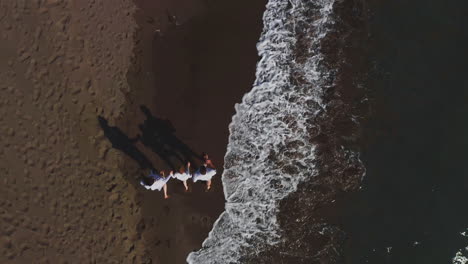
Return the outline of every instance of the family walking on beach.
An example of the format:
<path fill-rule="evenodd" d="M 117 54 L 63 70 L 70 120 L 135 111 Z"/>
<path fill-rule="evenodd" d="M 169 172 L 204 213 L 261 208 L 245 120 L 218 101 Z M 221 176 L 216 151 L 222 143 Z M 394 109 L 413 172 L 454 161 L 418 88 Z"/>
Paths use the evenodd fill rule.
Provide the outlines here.
<path fill-rule="evenodd" d="M 112 144 L 112 147 L 121 151 L 132 158 L 139 164 L 141 169 L 150 169 L 151 173 L 140 182 L 146 189 L 153 190 L 164 190 L 164 197 L 168 199 L 167 190 L 167 182 L 172 178 L 182 181 L 187 192 L 188 190 L 187 180 L 192 178 L 193 182 L 202 181 L 207 181 L 206 191 L 211 188 L 211 179 L 216 173 L 215 167 L 205 152 L 200 156 L 192 150 L 178 138 L 175 135 L 175 129 L 169 120 L 159 118 L 153 115 L 146 106 L 142 105 L 139 107 L 146 118 L 143 123 L 139 125 L 140 133 L 134 138 L 130 138 L 117 127 L 109 125 L 108 121 L 103 116 L 98 116 L 98 122 L 103 130 L 104 134 Z M 158 155 L 161 159 L 170 169 L 169 175 L 162 171 L 156 174 L 152 162 L 134 145 L 138 141 Z M 192 172 L 191 165 L 198 161 L 202 161 L 202 165 Z M 176 164 L 184 164 L 177 172 Z"/>
<path fill-rule="evenodd" d="M 160 171 L 159 174 L 155 173 L 152 170 L 147 177 L 140 182 L 142 186 L 149 190 L 156 190 L 160 191 L 163 190 L 165 199 L 169 198 L 169 195 L 167 193 L 167 182 L 172 178 L 177 179 L 183 182 L 186 191 L 188 191 L 188 187 L 187 180 L 191 178 L 193 182 L 202 181 L 206 181 L 207 185 L 206 190 L 208 191 L 211 187 L 211 180 L 214 175 L 216 175 L 216 169 L 214 165 L 206 153 L 203 153 L 203 163 L 192 175 L 191 170 L 191 163 L 189 162 L 184 166 L 181 167 L 178 172 L 175 173 L 171 170 L 167 176 L 166 176 L 164 171 Z"/>

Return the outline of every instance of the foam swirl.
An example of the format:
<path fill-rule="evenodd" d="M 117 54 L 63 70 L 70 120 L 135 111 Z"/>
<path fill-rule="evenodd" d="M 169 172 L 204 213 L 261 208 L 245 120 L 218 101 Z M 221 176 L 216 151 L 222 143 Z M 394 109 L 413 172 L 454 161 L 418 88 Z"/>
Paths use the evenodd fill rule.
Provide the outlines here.
<path fill-rule="evenodd" d="M 318 129 L 311 120 L 327 108 L 323 101 L 323 96 L 328 86 L 327 80 L 330 69 L 326 69 L 321 63 L 323 57 L 319 51 L 321 41 L 327 34 L 327 29 L 333 22 L 331 17 L 334 0 L 317 0 L 312 3 L 306 0 L 269 0 L 263 17 L 264 30 L 257 46 L 261 59 L 257 66 L 256 79 L 253 89 L 245 95 L 241 104 L 236 105 L 236 112 L 229 127 L 230 133 L 228 148 L 225 158 L 225 168 L 222 178 L 226 200 L 225 210 L 215 223 L 201 250 L 191 253 L 187 259 L 188 263 L 237 263 L 241 256 L 258 252 L 267 245 L 272 245 L 281 241 L 281 231 L 277 223 L 278 205 L 279 201 L 295 190 L 300 182 L 317 174 L 314 162 L 315 145 L 310 142 L 311 131 Z M 295 57 L 297 49 L 303 49 L 301 58 Z M 297 38 L 298 34 L 306 36 L 307 42 Z"/>

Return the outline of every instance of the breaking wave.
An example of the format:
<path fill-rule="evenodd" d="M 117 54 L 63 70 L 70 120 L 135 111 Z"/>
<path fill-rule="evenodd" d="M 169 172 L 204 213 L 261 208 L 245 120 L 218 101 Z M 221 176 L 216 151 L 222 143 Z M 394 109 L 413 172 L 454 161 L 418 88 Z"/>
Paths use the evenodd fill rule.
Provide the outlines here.
<path fill-rule="evenodd" d="M 199 251 L 191 253 L 187 259 L 188 263 L 237 263 L 241 256 L 258 253 L 268 245 L 273 245 L 281 241 L 282 236 L 277 219 L 279 201 L 296 190 L 299 183 L 317 174 L 315 166 L 315 145 L 311 143 L 311 131 L 321 129 L 311 121 L 326 108 L 323 98 L 329 84 L 327 80 L 332 70 L 323 66 L 323 55 L 319 52 L 321 43 L 333 22 L 332 16 L 334 0 L 269 0 L 263 17 L 264 29 L 257 47 L 261 58 L 257 66 L 256 79 L 253 89 L 244 96 L 241 104 L 236 105 L 236 112 L 229 127 L 230 133 L 228 148 L 225 158 L 225 168 L 222 178 L 226 200 L 225 210 L 215 223 L 213 229 Z M 297 57 L 298 49 L 302 55 Z"/>

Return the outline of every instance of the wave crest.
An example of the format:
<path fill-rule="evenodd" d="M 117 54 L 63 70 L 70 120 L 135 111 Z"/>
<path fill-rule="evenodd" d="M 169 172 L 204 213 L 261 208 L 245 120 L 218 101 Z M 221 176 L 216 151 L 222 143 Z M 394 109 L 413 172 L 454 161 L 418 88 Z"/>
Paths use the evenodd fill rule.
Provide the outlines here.
<path fill-rule="evenodd" d="M 334 0 L 323 0 L 312 2 L 304 0 L 269 0 L 263 17 L 264 29 L 257 47 L 261 58 L 257 66 L 256 79 L 253 89 L 245 95 L 241 104 L 236 105 L 236 112 L 229 127 L 230 133 L 228 148 L 225 158 L 225 168 L 222 178 L 226 200 L 225 210 L 215 223 L 201 250 L 191 253 L 187 259 L 188 263 L 237 263 L 242 255 L 259 252 L 267 245 L 272 245 L 281 241 L 281 232 L 277 219 L 279 201 L 295 190 L 300 182 L 317 174 L 314 161 L 316 145 L 312 143 L 312 136 L 321 130 L 313 121 L 327 107 L 322 100 L 329 83 L 328 77 L 331 71 L 322 65 L 323 56 L 319 53 L 321 41 L 327 34 L 327 28 L 334 23 L 331 17 Z M 296 57 L 297 49 L 301 49 L 301 57 Z M 306 36 L 298 39 L 298 35 Z"/>

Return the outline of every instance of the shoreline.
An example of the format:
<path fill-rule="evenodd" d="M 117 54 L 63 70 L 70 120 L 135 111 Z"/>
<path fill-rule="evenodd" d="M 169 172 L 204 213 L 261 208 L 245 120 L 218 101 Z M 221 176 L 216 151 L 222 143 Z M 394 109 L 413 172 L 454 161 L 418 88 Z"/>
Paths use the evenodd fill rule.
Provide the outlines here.
<path fill-rule="evenodd" d="M 468 212 L 465 208 L 468 182 L 466 166 L 468 91 L 463 75 L 468 42 L 462 5 L 441 2 L 375 1 L 357 0 L 279 1 L 264 12 L 267 0 L 145 0 L 93 1 L 6 1 L 0 5 L 0 132 L 0 170 L 2 181 L 0 187 L 1 263 L 186 263 L 188 252 L 199 250 L 204 239 L 211 248 L 194 255 L 197 263 L 225 262 L 258 263 L 461 263 L 466 261 Z M 145 190 L 138 182 L 151 171 L 176 169 L 188 160 L 197 168 L 200 152 L 207 152 L 217 168 L 211 191 L 205 193 L 205 184 L 189 181 L 190 191 L 186 193 L 180 180 L 169 181 L 169 199 L 165 200 L 162 192 Z M 230 197 L 226 206 L 221 179 L 225 164 Z M 264 14 L 268 36 L 259 41 Z M 225 207 L 230 205 L 229 218 L 218 219 Z M 263 57 L 259 65 L 256 44 Z M 280 231 L 271 241 L 271 231 Z M 217 219 L 219 229 L 211 229 Z M 212 240 L 205 240 L 211 230 Z M 245 97 L 255 84 L 254 91 Z"/>
<path fill-rule="evenodd" d="M 142 217 L 137 226 L 138 236 L 145 240 L 145 260 L 160 263 L 184 263 L 189 252 L 199 249 L 215 221 L 224 209 L 224 198 L 221 180 L 222 170 L 229 132 L 228 126 L 234 113 L 234 104 L 240 102 L 243 95 L 252 88 L 258 57 L 256 47 L 262 27 L 262 15 L 266 1 L 242 1 L 234 3 L 228 1 L 208 3 L 198 1 L 177 5 L 167 1 L 136 1 L 138 8 L 135 18 L 139 27 L 135 37 L 137 45 L 134 51 L 133 66 L 127 75 L 131 91 L 127 96 L 128 103 L 125 116 L 116 124 L 130 139 L 140 133 L 138 125 L 143 123 L 145 118 L 140 109 L 140 104 L 146 106 L 156 118 L 169 119 L 176 131 L 174 135 L 187 146 L 196 153 L 207 152 L 219 171 L 213 179 L 212 191 L 204 192 L 205 185 L 188 181 L 191 191 L 187 193 L 183 192 L 182 182 L 171 180 L 168 184 L 169 199 L 163 200 L 161 192 L 151 192 L 138 187 L 137 179 L 149 172 L 137 166 L 134 160 L 127 158 L 122 170 L 126 173 L 133 175 L 129 180 L 137 190 L 137 205 L 141 210 Z M 170 169 L 159 157 L 140 142 L 134 145 L 159 169 Z"/>
<path fill-rule="evenodd" d="M 320 127 L 319 131 L 309 131 L 313 136 L 310 143 L 317 146 L 317 165 L 318 173 L 306 181 L 299 184 L 296 191 L 280 201 L 280 210 L 278 217 L 283 240 L 276 245 L 270 246 L 264 251 L 254 256 L 244 256 L 242 261 L 246 263 L 270 263 L 280 261 L 286 263 L 308 263 L 312 262 L 329 263 L 341 263 L 344 258 L 343 254 L 346 240 L 346 236 L 342 220 L 348 197 L 359 189 L 362 174 L 365 170 L 359 159 L 342 150 L 341 146 L 355 153 L 359 153 L 362 133 L 360 126 L 352 121 L 352 115 L 358 116 L 359 123 L 365 123 L 370 106 L 360 101 L 366 96 L 365 88 L 361 88 L 357 85 L 365 82 L 365 76 L 369 66 L 369 62 L 366 57 L 361 55 L 366 54 L 365 45 L 368 41 L 366 21 L 369 15 L 364 1 L 345 1 L 334 6 L 335 11 L 333 15 L 336 21 L 328 36 L 322 40 L 321 52 L 324 56 L 324 63 L 329 69 L 337 70 L 331 78 L 332 86 L 326 91 L 324 98 L 328 105 L 327 111 L 314 120 Z M 296 52 L 296 57 L 301 58 L 302 52 L 300 44 Z M 302 39 L 300 35 L 297 39 Z"/>

